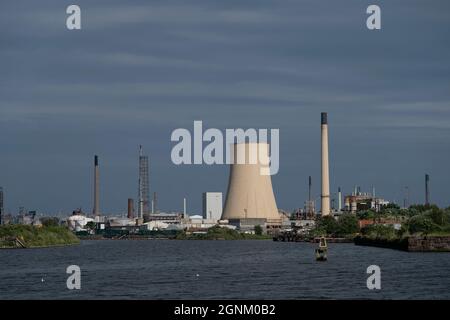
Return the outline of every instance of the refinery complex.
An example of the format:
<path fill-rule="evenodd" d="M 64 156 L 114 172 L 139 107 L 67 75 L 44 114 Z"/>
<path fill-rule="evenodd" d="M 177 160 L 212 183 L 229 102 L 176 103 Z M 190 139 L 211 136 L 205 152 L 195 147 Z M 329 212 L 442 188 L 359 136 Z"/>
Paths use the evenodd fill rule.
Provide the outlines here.
<path fill-rule="evenodd" d="M 127 212 L 120 216 L 112 216 L 102 213 L 100 196 L 101 192 L 100 160 L 97 154 L 93 160 L 93 201 L 92 212 L 83 212 L 80 208 L 73 210 L 72 214 L 60 219 L 59 223 L 66 225 L 73 231 L 79 234 L 92 235 L 109 233 L 115 235 L 140 235 L 155 231 L 169 234 L 181 231 L 194 234 L 206 233 L 213 226 L 235 230 L 244 233 L 254 233 L 257 226 L 266 234 L 273 234 L 292 227 L 300 227 L 313 226 L 317 216 L 332 216 L 337 217 L 343 213 L 355 213 L 362 210 L 379 211 L 390 202 L 376 196 L 375 188 L 370 192 L 362 192 L 358 186 L 349 194 L 343 195 L 340 187 L 337 191 L 337 199 L 331 199 L 330 185 L 328 135 L 328 113 L 321 113 L 321 183 L 320 208 L 316 208 L 316 202 L 311 192 L 312 176 L 309 177 L 309 193 L 303 207 L 292 212 L 286 212 L 278 208 L 272 185 L 271 176 L 261 174 L 262 170 L 261 163 L 267 163 L 270 147 L 270 143 L 256 142 L 233 143 L 231 157 L 244 154 L 246 160 L 255 155 L 263 157 L 262 161 L 240 163 L 239 161 L 231 161 L 227 191 L 224 196 L 221 192 L 207 191 L 197 196 L 202 200 L 202 215 L 191 214 L 187 212 L 187 199 L 183 198 L 183 212 L 164 212 L 158 208 L 156 191 L 150 197 L 149 158 L 144 153 L 143 147 L 139 145 L 138 168 L 138 190 L 136 199 L 130 198 L 123 199 L 127 202 Z M 22 207 L 17 215 L 7 214 L 4 209 L 4 190 L 0 186 L 0 224 L 13 223 L 39 225 L 41 216 L 35 211 L 27 211 Z M 429 204 L 429 176 L 425 175 L 426 203 Z"/>

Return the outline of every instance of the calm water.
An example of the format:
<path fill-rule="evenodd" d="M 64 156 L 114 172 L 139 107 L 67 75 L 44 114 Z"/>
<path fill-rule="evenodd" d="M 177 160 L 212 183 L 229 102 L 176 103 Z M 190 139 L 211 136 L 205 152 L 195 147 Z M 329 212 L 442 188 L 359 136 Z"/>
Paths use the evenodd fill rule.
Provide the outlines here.
<path fill-rule="evenodd" d="M 0 250 L 0 299 L 171 299 L 313 299 L 317 298 L 346 299 L 352 298 L 387 299 L 450 299 L 450 253 L 410 253 L 386 249 L 355 246 L 351 244 L 330 244 L 328 262 L 316 262 L 314 258 L 315 245 L 304 243 L 283 243 L 268 241 L 170 241 L 160 240 L 150 241 L 83 241 L 80 246 L 40 249 Z M 373 264 L 380 265 L 382 272 L 382 290 L 375 292 L 366 288 L 366 267 Z M 65 268 L 73 263 L 81 267 L 81 290 L 67 290 Z"/>

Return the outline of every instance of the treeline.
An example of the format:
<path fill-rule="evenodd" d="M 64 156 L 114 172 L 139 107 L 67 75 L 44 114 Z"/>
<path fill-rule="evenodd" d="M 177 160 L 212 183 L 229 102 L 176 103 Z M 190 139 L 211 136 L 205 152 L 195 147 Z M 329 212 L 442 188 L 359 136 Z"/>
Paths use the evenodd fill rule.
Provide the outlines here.
<path fill-rule="evenodd" d="M 271 236 L 265 235 L 260 232 L 260 228 L 255 228 L 255 234 L 249 234 L 243 233 L 227 228 L 216 226 L 213 227 L 209 228 L 207 232 L 203 234 L 188 234 L 184 231 L 179 232 L 176 237 L 177 240 L 236 240 L 259 239 L 271 239 Z"/>
<path fill-rule="evenodd" d="M 356 215 L 348 213 L 342 214 L 336 219 L 330 216 L 317 218 L 316 226 L 310 233 L 311 236 L 316 236 L 325 235 L 337 237 L 352 237 L 359 233 L 367 237 L 376 238 L 393 238 L 404 237 L 412 235 L 450 235 L 450 208 L 442 209 L 435 205 L 413 205 L 406 209 L 402 209 L 397 205 L 391 204 L 383 207 L 378 213 L 372 210 L 360 211 Z M 359 230 L 358 220 L 373 220 L 374 223 Z M 400 227 L 396 229 L 391 222 L 397 222 Z"/>
<path fill-rule="evenodd" d="M 404 237 L 412 235 L 450 235 L 450 208 L 442 209 L 434 205 L 413 205 L 406 209 L 395 208 L 393 207 L 383 209 L 380 213 L 368 212 L 357 213 L 359 217 L 371 216 L 376 221 L 385 218 L 391 218 L 399 220 L 401 223 L 401 228 L 397 230 L 394 229 L 392 225 L 371 225 L 361 230 L 361 233 L 365 236 L 373 238 L 393 238 Z"/>
<path fill-rule="evenodd" d="M 321 217 L 316 220 L 316 225 L 314 229 L 310 232 L 309 237 L 315 237 L 325 235 L 336 237 L 351 237 L 359 232 L 358 217 L 355 215 L 348 213 L 340 215 L 337 220 L 331 216 L 327 216 Z"/>

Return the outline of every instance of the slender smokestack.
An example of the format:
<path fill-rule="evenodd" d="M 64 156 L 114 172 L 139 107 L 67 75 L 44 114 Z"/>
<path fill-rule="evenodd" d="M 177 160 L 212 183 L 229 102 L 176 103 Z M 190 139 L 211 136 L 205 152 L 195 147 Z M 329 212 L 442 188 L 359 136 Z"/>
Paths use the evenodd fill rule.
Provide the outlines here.
<path fill-rule="evenodd" d="M 342 209 L 342 198 L 341 189 L 339 186 L 338 191 L 338 211 L 339 213 Z"/>
<path fill-rule="evenodd" d="M 428 205 L 430 204 L 430 198 L 429 181 L 429 176 L 427 173 L 425 176 L 425 204 Z"/>
<path fill-rule="evenodd" d="M 134 202 L 132 198 L 128 198 L 128 216 L 127 214 L 128 219 L 133 219 L 134 217 Z"/>
<path fill-rule="evenodd" d="M 187 204 L 186 203 L 186 198 L 184 198 L 183 201 L 183 217 L 186 217 Z"/>
<path fill-rule="evenodd" d="M 99 156 L 95 155 L 94 160 L 94 205 L 93 214 L 96 215 L 100 215 L 99 196 L 99 170 L 98 157 Z"/>
<path fill-rule="evenodd" d="M 308 201 L 311 202 L 311 194 L 312 182 L 312 178 L 313 177 L 309 176 L 309 190 Z"/>
<path fill-rule="evenodd" d="M 330 206 L 329 171 L 329 167 L 328 144 L 328 128 L 327 113 L 322 112 L 321 117 L 321 167 L 322 179 L 321 206 L 321 210 L 322 216 L 329 215 L 330 213 Z"/>

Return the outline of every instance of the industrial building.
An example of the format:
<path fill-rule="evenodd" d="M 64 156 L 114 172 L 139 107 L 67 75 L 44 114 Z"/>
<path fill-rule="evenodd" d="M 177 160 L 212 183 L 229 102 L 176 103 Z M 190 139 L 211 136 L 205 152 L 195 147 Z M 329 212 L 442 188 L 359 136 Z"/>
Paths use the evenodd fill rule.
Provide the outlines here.
<path fill-rule="evenodd" d="M 268 158 L 269 144 L 265 143 L 235 143 L 232 148 L 232 156 L 234 161 L 230 161 L 230 169 L 229 182 L 225 204 L 222 216 L 222 220 L 228 220 L 229 224 L 234 225 L 242 230 L 250 229 L 254 229 L 254 226 L 259 225 L 264 229 L 268 231 L 280 228 L 282 221 L 279 215 L 272 187 L 271 179 L 271 175 L 261 175 L 262 163 L 269 163 L 268 159 L 259 159 L 264 156 Z M 258 159 L 255 164 L 248 161 L 239 164 L 236 160 L 238 155 L 245 154 L 245 159 Z"/>
<path fill-rule="evenodd" d="M 96 221 L 92 218 L 87 217 L 81 210 L 82 209 L 76 209 L 78 210 L 74 210 L 71 216 L 67 218 L 67 225 L 70 230 L 77 232 L 86 230 L 86 224 L 90 222 Z"/>
<path fill-rule="evenodd" d="M 220 192 L 204 192 L 202 196 L 203 196 L 203 218 L 212 220 L 217 221 L 221 219 L 223 209 L 222 206 L 222 193 Z"/>
<path fill-rule="evenodd" d="M 381 198 L 376 197 L 373 193 L 363 193 L 359 191 L 355 191 L 350 195 L 345 196 L 344 200 L 344 204 L 345 208 L 344 209 L 346 212 L 355 213 L 359 211 L 369 210 L 373 210 L 377 212 L 381 210 L 382 206 L 388 205 L 390 201 L 387 201 Z"/>
<path fill-rule="evenodd" d="M 182 214 L 177 212 L 176 213 L 172 213 L 158 212 L 160 213 L 150 214 L 148 216 L 148 221 L 145 222 L 154 221 L 160 221 L 164 222 L 168 224 L 173 224 L 180 223 L 182 219 Z"/>

